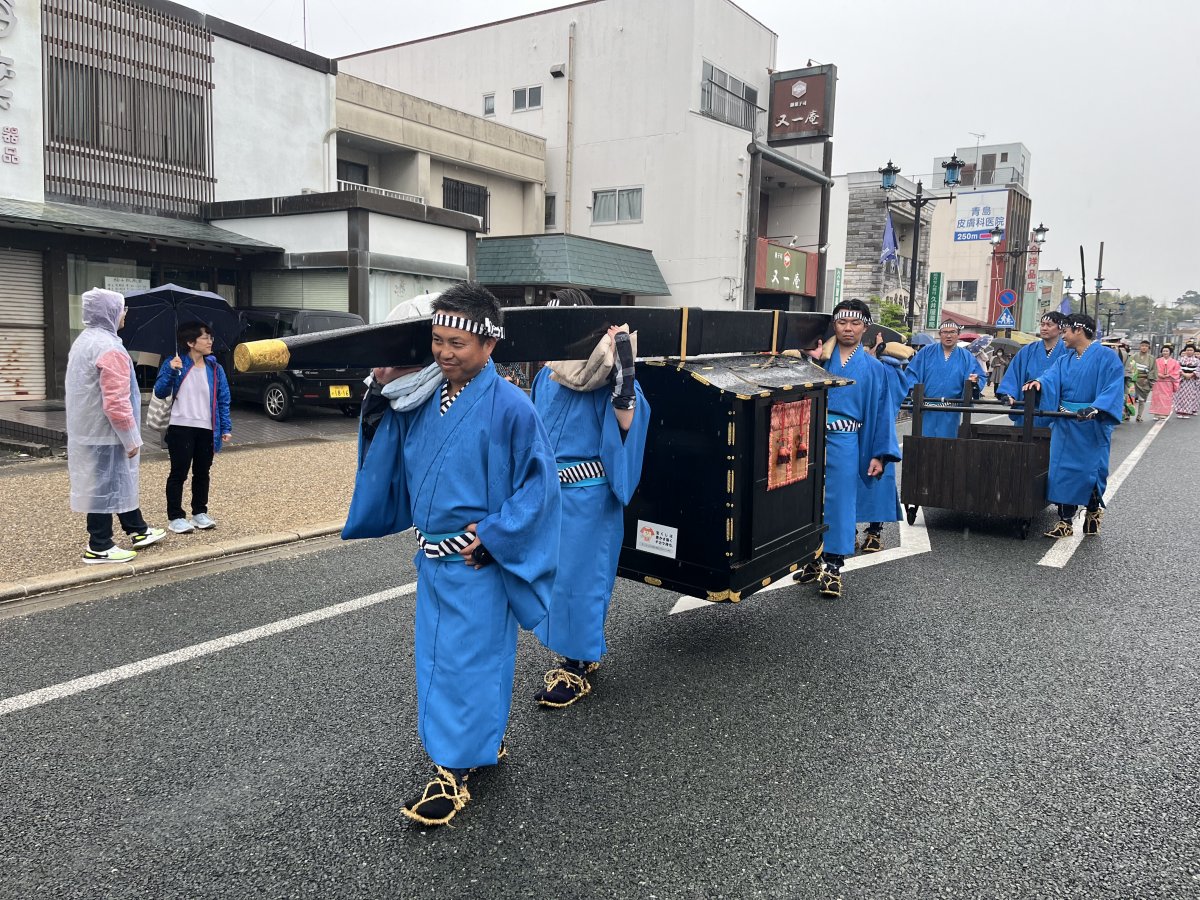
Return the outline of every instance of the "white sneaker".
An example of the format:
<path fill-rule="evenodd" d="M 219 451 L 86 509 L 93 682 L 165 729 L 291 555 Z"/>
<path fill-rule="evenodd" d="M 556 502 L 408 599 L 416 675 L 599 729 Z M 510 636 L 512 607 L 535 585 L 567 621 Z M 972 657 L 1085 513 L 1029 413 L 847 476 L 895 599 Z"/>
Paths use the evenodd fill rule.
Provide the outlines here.
<path fill-rule="evenodd" d="M 158 542 L 166 536 L 167 532 L 161 528 L 149 527 L 145 533 L 131 535 L 132 544 L 135 548 L 140 549 Z"/>
<path fill-rule="evenodd" d="M 170 520 L 168 528 L 172 533 L 183 534 L 191 532 L 195 530 L 195 526 L 192 522 L 185 518 Z"/>
<path fill-rule="evenodd" d="M 88 545 L 85 549 L 82 559 L 85 564 L 121 563 L 130 562 L 136 557 L 137 553 L 133 551 L 120 548 L 115 546 L 105 551 L 94 551 Z"/>
<path fill-rule="evenodd" d="M 206 513 L 193 514 L 191 521 L 196 528 L 204 530 L 214 528 L 217 523 Z"/>

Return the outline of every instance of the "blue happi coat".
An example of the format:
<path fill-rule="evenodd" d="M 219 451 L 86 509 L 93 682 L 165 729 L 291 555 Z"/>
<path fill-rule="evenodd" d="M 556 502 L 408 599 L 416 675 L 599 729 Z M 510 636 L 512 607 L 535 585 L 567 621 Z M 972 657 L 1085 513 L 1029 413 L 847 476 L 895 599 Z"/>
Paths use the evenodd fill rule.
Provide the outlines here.
<path fill-rule="evenodd" d="M 604 629 L 624 533 L 624 511 L 639 483 L 650 416 L 650 407 L 635 381 L 636 404 L 633 421 L 624 438 L 611 406 L 611 391 L 607 386 L 586 392 L 571 390 L 553 379 L 549 367 L 541 369 L 533 384 L 531 396 L 544 425 L 559 467 L 583 461 L 600 460 L 606 475 L 571 485 L 561 485 L 562 511 L 560 554 L 548 615 L 534 631 L 545 646 L 562 657 L 598 662 L 606 651 Z"/>
<path fill-rule="evenodd" d="M 870 523 L 900 521 L 901 511 L 898 494 L 895 463 L 885 463 L 883 475 L 875 479 L 860 479 L 858 483 L 856 516 L 858 521 Z M 898 360 L 885 357 L 881 360 L 888 386 L 889 413 L 894 429 L 899 410 L 906 394 L 903 370 Z"/>
<path fill-rule="evenodd" d="M 1051 420 L 1051 449 L 1047 499 L 1051 503 L 1080 506 L 1088 503 L 1094 488 L 1102 497 L 1107 485 L 1112 432 L 1122 420 L 1124 408 L 1124 367 L 1117 352 L 1093 341 L 1080 356 L 1070 350 L 1051 365 L 1039 378 L 1042 387 L 1040 409 L 1052 411 L 1062 409 L 1073 412 L 1089 407 L 1099 409 L 1099 416 L 1089 420 L 1057 418 Z"/>
<path fill-rule="evenodd" d="M 955 347 L 947 358 L 941 345 L 937 343 L 926 346 L 917 353 L 906 370 L 906 391 L 910 391 L 917 383 L 924 384 L 926 398 L 959 398 L 962 394 L 964 382 L 973 373 L 979 378 L 972 391 L 972 396 L 977 399 L 981 394 L 982 386 L 986 381 L 986 375 L 978 361 L 972 354 L 962 347 Z M 922 436 L 956 438 L 961 421 L 961 414 L 927 411 L 922 420 Z"/>
<path fill-rule="evenodd" d="M 1023 385 L 1039 378 L 1046 369 L 1060 358 L 1070 352 L 1061 337 L 1050 354 L 1046 354 L 1044 342 L 1037 341 L 1026 345 L 1019 350 L 1010 363 L 998 387 L 999 393 L 1012 397 L 1016 402 L 1017 406 L 1021 406 L 1024 396 Z M 1035 418 L 1035 424 L 1041 427 L 1049 427 L 1051 420 L 1045 417 Z M 1023 421 L 1023 415 L 1014 412 L 1010 417 L 1016 423 Z"/>
<path fill-rule="evenodd" d="M 520 389 L 498 377 L 490 362 L 459 394 L 443 416 L 440 411 L 440 390 L 410 413 L 387 409 L 372 438 L 360 436 L 359 469 L 343 538 L 380 537 L 415 526 L 431 538 L 461 533 L 470 522 L 496 562 L 476 570 L 458 558 L 431 560 L 418 551 L 415 644 L 419 735 L 432 761 L 450 769 L 494 764 L 507 724 L 511 702 L 518 625 L 531 630 L 546 616 L 559 549 L 560 505 L 557 471 L 546 433 L 531 403 Z"/>
<path fill-rule="evenodd" d="M 824 552 L 841 556 L 851 556 L 855 551 L 856 523 L 863 519 L 857 512 L 858 486 L 868 482 L 867 469 L 873 457 L 885 464 L 900 460 L 886 367 L 860 345 L 843 365 L 841 348 L 835 345 L 831 359 L 821 364 L 832 374 L 854 380 L 854 384 L 835 388 L 829 392 L 827 420 L 830 425 L 842 417 L 860 423 L 858 432 L 826 430 L 826 455 L 824 520 L 828 527 L 824 542 Z"/>

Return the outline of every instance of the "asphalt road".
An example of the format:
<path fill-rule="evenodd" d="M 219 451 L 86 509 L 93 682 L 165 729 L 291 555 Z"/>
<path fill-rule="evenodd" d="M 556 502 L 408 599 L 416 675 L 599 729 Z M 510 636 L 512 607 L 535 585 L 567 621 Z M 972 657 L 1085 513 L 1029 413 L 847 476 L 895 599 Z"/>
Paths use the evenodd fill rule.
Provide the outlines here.
<path fill-rule="evenodd" d="M 1050 541 L 1014 539 L 1011 523 L 930 511 L 931 552 L 849 573 L 846 598 L 833 603 L 800 586 L 669 616 L 677 596 L 621 580 L 610 622 L 610 652 L 592 696 L 569 710 L 543 711 L 530 701 L 549 658 L 527 634 L 521 638 L 508 762 L 471 783 L 475 798 L 449 830 L 414 829 L 395 812 L 429 774 L 415 731 L 410 594 L 0 717 L 0 898 L 113 898 L 519 898 L 987 897 L 1200 898 L 1200 623 L 1195 586 L 1200 575 L 1191 527 L 1200 423 L 1171 421 L 1119 489 L 1098 539 L 1088 539 L 1063 569 L 1037 565 Z M 0 618 L 0 700 L 411 583 L 411 541 L 398 538 L 340 546 L 28 615 Z M 1126 425 L 1117 431 L 1113 469 L 1150 427 Z"/>

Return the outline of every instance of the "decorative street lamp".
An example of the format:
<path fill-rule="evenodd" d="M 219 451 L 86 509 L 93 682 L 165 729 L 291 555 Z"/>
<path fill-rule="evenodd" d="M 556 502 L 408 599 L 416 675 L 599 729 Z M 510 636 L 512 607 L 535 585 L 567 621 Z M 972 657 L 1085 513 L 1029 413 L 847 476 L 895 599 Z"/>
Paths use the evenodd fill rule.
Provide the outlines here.
<path fill-rule="evenodd" d="M 909 277 L 909 296 L 906 320 L 910 333 L 915 331 L 915 308 L 921 229 L 921 211 L 925 205 L 940 199 L 954 199 L 953 191 L 946 196 L 924 195 L 922 180 L 917 178 L 915 195 L 911 197 L 896 196 L 892 193 L 897 190 L 897 177 L 902 170 L 889 159 L 887 165 L 878 169 L 881 179 L 880 187 L 887 194 L 885 203 L 900 202 L 913 206 L 914 220 L 912 244 L 913 248 Z M 964 163 L 953 153 L 951 158 L 941 164 L 945 172 L 942 184 L 952 189 L 960 184 L 961 173 Z"/>
<path fill-rule="evenodd" d="M 993 259 L 1003 256 L 1013 259 L 1017 259 L 1031 253 L 1039 253 L 1046 239 L 1046 235 L 1050 228 L 1040 223 L 1036 228 L 1032 229 L 1033 241 L 1029 246 L 1022 248 L 1019 243 L 1008 249 L 1000 250 L 1000 244 L 1004 242 L 1005 234 L 1003 229 L 998 226 L 994 227 L 988 234 L 993 248 Z M 1071 279 L 1069 275 L 1065 280 L 1065 295 L 1070 293 Z"/>

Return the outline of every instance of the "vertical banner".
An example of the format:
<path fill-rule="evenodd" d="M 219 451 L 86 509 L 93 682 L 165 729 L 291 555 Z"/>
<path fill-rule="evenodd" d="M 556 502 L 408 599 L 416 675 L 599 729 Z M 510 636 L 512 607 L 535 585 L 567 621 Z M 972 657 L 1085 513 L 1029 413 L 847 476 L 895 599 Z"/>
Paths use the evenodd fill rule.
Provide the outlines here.
<path fill-rule="evenodd" d="M 943 272 L 932 272 L 929 276 L 925 324 L 926 330 L 937 330 L 940 324 L 941 309 L 943 296 Z"/>
<path fill-rule="evenodd" d="M 1039 307 L 1039 288 L 1038 277 L 1040 248 L 1031 232 L 1028 243 L 1029 250 L 1025 257 L 1022 298 L 1021 303 L 1020 329 L 1028 333 L 1036 333 L 1036 324 L 1040 316 Z"/>
<path fill-rule="evenodd" d="M 843 269 L 839 267 L 835 269 L 834 277 L 833 298 L 833 308 L 842 301 L 843 283 Z"/>
<path fill-rule="evenodd" d="M 44 145 L 41 4 L 35 0 L 0 0 L 0 197 L 41 203 L 45 200 Z M 94 115 L 89 105 L 89 115 Z"/>

